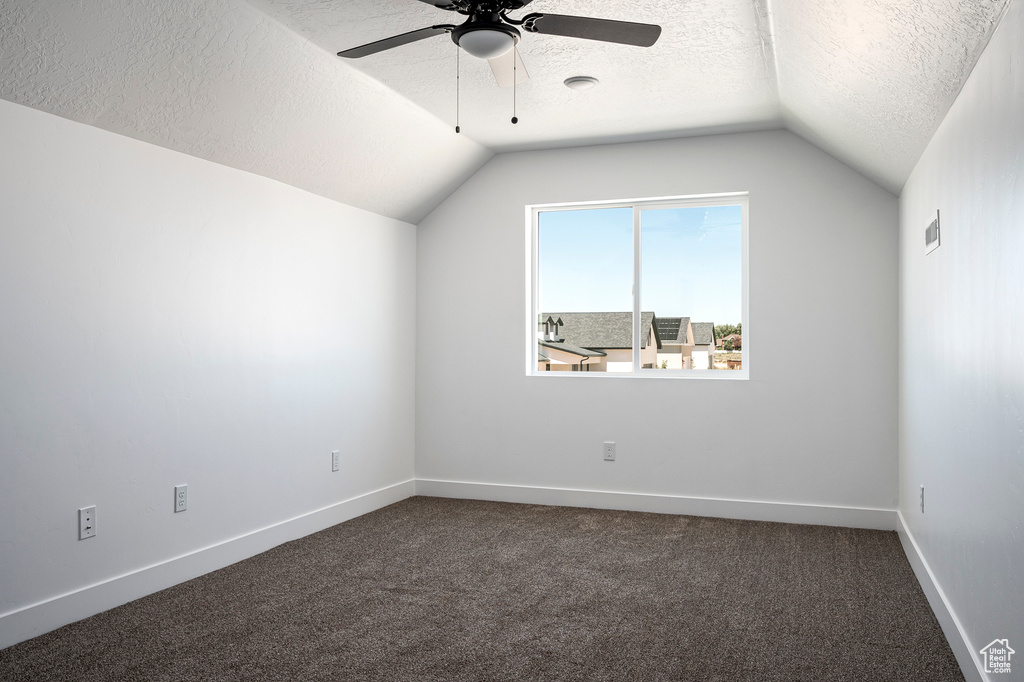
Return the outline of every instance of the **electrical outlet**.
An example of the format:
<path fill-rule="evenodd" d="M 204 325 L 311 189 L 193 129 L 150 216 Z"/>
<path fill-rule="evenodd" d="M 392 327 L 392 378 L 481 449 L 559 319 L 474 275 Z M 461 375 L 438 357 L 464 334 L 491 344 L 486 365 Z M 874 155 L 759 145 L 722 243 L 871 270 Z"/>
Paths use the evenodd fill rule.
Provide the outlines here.
<path fill-rule="evenodd" d="M 79 515 L 79 541 L 96 536 L 96 506 L 88 507 L 78 509 Z"/>
<path fill-rule="evenodd" d="M 175 513 L 187 511 L 188 495 L 187 484 L 174 486 L 175 494 L 174 511 Z"/>
<path fill-rule="evenodd" d="M 920 489 L 920 507 L 921 513 L 925 513 L 925 486 L 921 484 Z"/>
<path fill-rule="evenodd" d="M 332 472 L 337 472 L 340 468 L 340 451 L 335 449 L 332 453 Z"/>
<path fill-rule="evenodd" d="M 611 441 L 605 441 L 603 445 L 603 459 L 606 461 L 615 461 L 616 457 L 616 447 L 615 442 Z"/>

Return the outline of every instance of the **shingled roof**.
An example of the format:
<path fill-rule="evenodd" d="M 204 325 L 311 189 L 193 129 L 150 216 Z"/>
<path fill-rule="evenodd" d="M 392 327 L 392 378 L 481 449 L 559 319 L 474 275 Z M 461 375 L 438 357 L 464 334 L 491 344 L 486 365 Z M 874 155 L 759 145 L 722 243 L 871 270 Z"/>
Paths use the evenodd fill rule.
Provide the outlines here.
<path fill-rule="evenodd" d="M 564 343 L 550 345 L 553 347 L 575 347 L 579 349 L 628 349 L 632 347 L 632 312 L 583 312 L 567 313 L 545 312 L 540 314 L 538 322 L 538 329 L 543 330 L 543 321 L 550 317 L 556 320 L 560 318 L 564 324 L 558 331 Z M 641 312 L 641 348 L 647 347 L 651 342 L 652 323 L 655 317 L 654 312 Z M 657 331 L 654 342 L 659 345 Z"/>
<path fill-rule="evenodd" d="M 693 332 L 694 340 L 694 345 L 714 345 L 714 324 L 710 322 L 695 322 L 691 324 Z"/>
<path fill-rule="evenodd" d="M 675 345 L 687 344 L 687 329 L 690 319 L 689 317 L 655 317 L 654 324 L 659 338 L 662 344 Z"/>

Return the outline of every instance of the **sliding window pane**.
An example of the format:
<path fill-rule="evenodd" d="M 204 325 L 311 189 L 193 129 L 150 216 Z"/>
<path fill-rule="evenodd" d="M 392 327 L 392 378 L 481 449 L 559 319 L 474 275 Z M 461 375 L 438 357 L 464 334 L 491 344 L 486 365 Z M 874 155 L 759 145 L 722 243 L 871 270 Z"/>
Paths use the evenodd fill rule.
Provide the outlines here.
<path fill-rule="evenodd" d="M 656 354 L 648 353 L 642 361 L 643 366 L 667 369 L 713 370 L 742 368 L 742 205 L 718 205 L 646 209 L 641 211 L 641 310 L 653 312 L 655 329 L 661 345 Z"/>
<path fill-rule="evenodd" d="M 540 371 L 632 372 L 632 346 L 633 212 L 631 207 L 617 208 L 543 211 L 538 214 L 538 278 L 537 363 Z"/>

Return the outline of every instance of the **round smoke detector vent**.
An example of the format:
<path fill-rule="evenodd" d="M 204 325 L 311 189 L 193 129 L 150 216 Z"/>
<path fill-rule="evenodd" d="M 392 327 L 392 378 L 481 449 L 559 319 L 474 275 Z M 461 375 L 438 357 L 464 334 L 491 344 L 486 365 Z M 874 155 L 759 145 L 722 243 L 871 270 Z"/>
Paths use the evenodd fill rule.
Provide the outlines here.
<path fill-rule="evenodd" d="M 599 83 L 598 79 L 590 76 L 577 76 L 568 78 L 563 83 L 572 90 L 587 90 L 592 88 Z"/>

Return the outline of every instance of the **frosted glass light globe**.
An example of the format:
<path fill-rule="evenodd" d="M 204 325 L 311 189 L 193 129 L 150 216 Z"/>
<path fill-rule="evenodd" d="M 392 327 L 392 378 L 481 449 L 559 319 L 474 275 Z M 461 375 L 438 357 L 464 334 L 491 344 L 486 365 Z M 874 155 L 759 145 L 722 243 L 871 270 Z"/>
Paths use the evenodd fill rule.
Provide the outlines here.
<path fill-rule="evenodd" d="M 513 36 L 505 32 L 491 29 L 481 29 L 468 32 L 461 36 L 458 44 L 470 54 L 481 59 L 491 59 L 503 55 L 514 46 L 515 42 Z"/>

